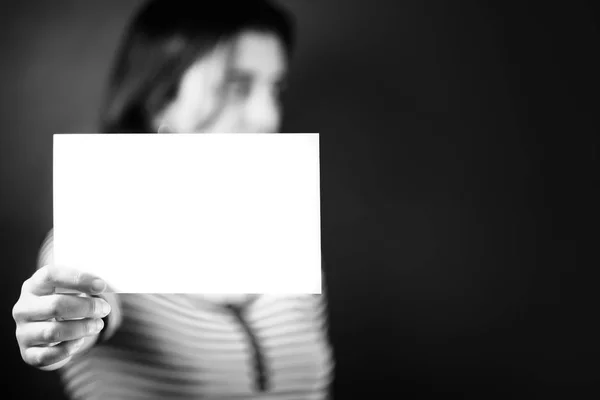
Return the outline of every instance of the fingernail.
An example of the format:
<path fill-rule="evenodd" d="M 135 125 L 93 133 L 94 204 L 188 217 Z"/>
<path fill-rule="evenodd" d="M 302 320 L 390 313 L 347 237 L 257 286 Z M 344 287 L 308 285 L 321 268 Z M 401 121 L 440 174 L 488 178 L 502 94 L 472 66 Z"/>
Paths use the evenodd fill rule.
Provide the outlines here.
<path fill-rule="evenodd" d="M 98 332 L 99 332 L 103 329 L 104 325 L 104 323 L 102 319 L 97 319 L 96 322 L 96 327 L 95 331 Z"/>
<path fill-rule="evenodd" d="M 101 331 L 103 327 L 103 321 L 100 319 L 96 319 L 95 321 L 90 323 L 88 326 L 88 332 L 91 333 L 97 333 Z"/>
<path fill-rule="evenodd" d="M 93 288 L 94 292 L 99 293 L 103 291 L 106 287 L 106 286 L 105 282 L 100 279 L 95 279 L 92 283 L 92 290 Z"/>
<path fill-rule="evenodd" d="M 106 301 L 102 301 L 101 309 L 103 314 L 106 315 L 107 315 L 110 313 L 111 309 L 110 305 Z"/>
<path fill-rule="evenodd" d="M 102 318 L 108 315 L 111 310 L 111 309 L 109 305 L 105 300 L 101 299 L 95 299 L 94 302 L 94 316 L 98 318 Z"/>

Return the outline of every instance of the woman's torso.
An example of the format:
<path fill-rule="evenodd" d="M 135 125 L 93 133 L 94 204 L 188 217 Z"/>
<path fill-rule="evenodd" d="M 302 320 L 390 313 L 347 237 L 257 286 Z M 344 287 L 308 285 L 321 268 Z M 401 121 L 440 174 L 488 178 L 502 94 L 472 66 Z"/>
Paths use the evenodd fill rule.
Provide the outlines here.
<path fill-rule="evenodd" d="M 323 399 L 327 397 L 333 363 L 326 333 L 325 304 L 321 297 L 311 295 L 287 297 L 258 296 L 249 300 L 248 304 L 238 307 L 192 295 L 172 295 L 122 294 L 120 298 L 123 318 L 118 331 L 106 342 L 95 346 L 86 354 L 73 360 L 60 371 L 68 394 L 75 399 L 282 399 Z"/>

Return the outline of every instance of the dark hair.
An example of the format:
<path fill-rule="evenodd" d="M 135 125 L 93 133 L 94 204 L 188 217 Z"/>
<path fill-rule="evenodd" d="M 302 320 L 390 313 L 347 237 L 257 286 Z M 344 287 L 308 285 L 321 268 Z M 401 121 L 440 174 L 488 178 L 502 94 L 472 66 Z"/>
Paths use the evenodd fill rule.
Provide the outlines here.
<path fill-rule="evenodd" d="M 175 98 L 183 74 L 197 59 L 212 49 L 219 40 L 230 38 L 244 30 L 254 30 L 276 34 L 283 42 L 289 57 L 294 43 L 293 19 L 284 10 L 267 0 L 150 0 L 137 12 L 126 31 L 108 80 L 108 86 L 100 116 L 100 130 L 105 133 L 152 133 L 151 118 Z"/>

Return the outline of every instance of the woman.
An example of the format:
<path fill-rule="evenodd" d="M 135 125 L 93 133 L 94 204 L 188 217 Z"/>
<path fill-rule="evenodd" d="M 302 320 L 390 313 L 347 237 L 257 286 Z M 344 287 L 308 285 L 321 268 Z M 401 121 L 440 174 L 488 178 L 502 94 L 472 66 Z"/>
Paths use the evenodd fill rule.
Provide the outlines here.
<path fill-rule="evenodd" d="M 120 294 L 107 293 L 106 285 L 101 279 L 52 263 L 52 235 L 51 231 L 41 250 L 37 271 L 24 283 L 21 296 L 13 310 L 22 357 L 27 363 L 44 370 L 59 370 L 69 396 L 74 399 L 121 399 L 218 398 L 327 399 L 333 364 L 326 331 L 325 296 L 278 297 L 258 295 L 231 296 Z M 184 133 L 276 133 L 281 120 L 280 93 L 284 84 L 293 43 L 291 20 L 282 10 L 266 1 L 254 0 L 206 2 L 200 1 L 151 0 L 138 11 L 126 34 L 110 78 L 106 101 L 101 118 L 102 132 L 109 133 L 179 132 Z M 78 296 L 57 293 L 58 288 L 83 293 Z"/>

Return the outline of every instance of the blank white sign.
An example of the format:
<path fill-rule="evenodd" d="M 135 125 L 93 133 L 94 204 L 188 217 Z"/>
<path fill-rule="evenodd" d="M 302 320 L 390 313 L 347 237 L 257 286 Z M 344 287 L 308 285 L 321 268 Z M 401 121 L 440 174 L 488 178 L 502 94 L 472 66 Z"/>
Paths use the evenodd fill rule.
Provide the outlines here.
<path fill-rule="evenodd" d="M 93 273 L 107 281 L 113 291 L 124 293 L 207 293 L 319 294 L 321 289 L 319 134 L 55 134 L 54 139 L 54 263 Z"/>

